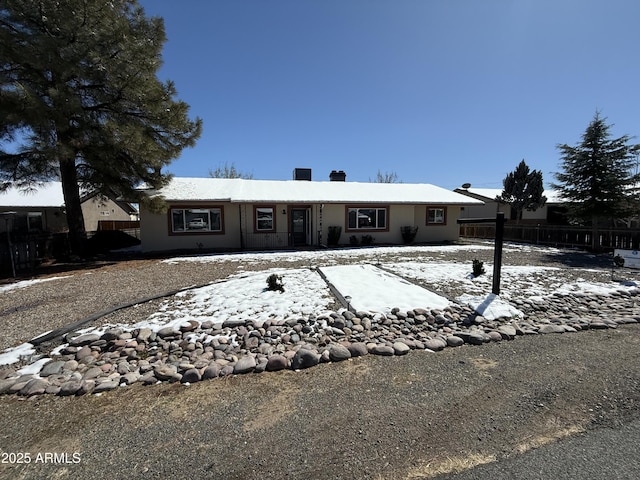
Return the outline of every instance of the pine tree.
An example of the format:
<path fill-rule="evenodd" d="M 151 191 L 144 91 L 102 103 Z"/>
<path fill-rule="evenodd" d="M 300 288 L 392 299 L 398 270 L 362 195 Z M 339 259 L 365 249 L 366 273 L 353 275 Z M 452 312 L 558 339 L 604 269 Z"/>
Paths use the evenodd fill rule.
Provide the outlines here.
<path fill-rule="evenodd" d="M 566 201 L 571 215 L 579 222 L 593 227 L 593 247 L 596 247 L 597 228 L 600 224 L 611 223 L 616 219 L 621 219 L 637 213 L 639 204 L 638 189 L 639 176 L 637 172 L 637 154 L 640 150 L 640 145 L 629 144 L 630 137 L 626 135 L 611 140 L 610 126 L 606 124 L 598 111 L 582 136 L 582 141 L 576 146 L 561 144 L 556 147 L 561 151 L 562 171 L 555 174 L 557 182 L 553 186 Z"/>
<path fill-rule="evenodd" d="M 630 136 L 625 135 L 615 139 L 610 138 L 609 127 L 597 112 L 582 137 L 582 141 L 575 147 L 563 144 L 557 146 L 562 154 L 562 172 L 556 173 L 555 177 L 558 183 L 554 186 L 567 201 L 575 218 L 585 223 L 596 224 L 604 219 L 622 218 L 634 213 L 638 202 L 637 185 L 640 177 L 636 171 L 637 166 L 636 155 L 640 149 L 640 145 L 629 145 Z"/>
<path fill-rule="evenodd" d="M 72 251 L 82 254 L 85 236 L 79 189 L 84 188 L 131 197 L 141 182 L 158 189 L 169 179 L 161 170 L 180 154 L 183 148 L 193 146 L 201 131 L 201 121 L 188 119 L 188 104 L 174 99 L 177 94 L 173 82 L 160 82 L 156 76 L 161 64 L 161 50 L 166 40 L 162 18 L 147 18 L 136 0 L 64 0 L 3 0 L 0 10 L 0 181 L 0 187 L 30 187 L 42 181 L 58 179 L 62 182 Z"/>
<path fill-rule="evenodd" d="M 523 210 L 533 211 L 545 205 L 547 198 L 543 195 L 544 191 L 542 172 L 536 170 L 530 171 L 529 167 L 523 159 L 513 172 L 509 173 L 503 180 L 503 190 L 500 196 L 496 197 L 496 201 L 508 203 L 516 213 L 516 218 L 518 221 L 522 219 Z"/>

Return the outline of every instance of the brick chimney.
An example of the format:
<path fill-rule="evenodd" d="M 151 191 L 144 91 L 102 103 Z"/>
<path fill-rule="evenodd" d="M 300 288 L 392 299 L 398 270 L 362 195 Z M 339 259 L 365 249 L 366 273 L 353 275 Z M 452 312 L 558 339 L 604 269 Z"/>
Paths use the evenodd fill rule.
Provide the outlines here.
<path fill-rule="evenodd" d="M 343 170 L 335 171 L 337 170 L 332 170 L 330 174 L 330 181 L 343 182 L 347 181 L 346 180 L 346 174 Z"/>

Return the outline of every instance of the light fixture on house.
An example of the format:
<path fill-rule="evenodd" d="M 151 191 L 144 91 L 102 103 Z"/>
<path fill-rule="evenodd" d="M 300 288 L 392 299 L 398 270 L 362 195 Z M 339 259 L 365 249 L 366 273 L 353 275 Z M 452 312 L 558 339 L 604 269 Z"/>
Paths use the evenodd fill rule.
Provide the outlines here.
<path fill-rule="evenodd" d="M 286 209 L 283 208 L 282 210 L 282 214 L 285 215 L 286 215 L 287 211 L 286 213 Z"/>

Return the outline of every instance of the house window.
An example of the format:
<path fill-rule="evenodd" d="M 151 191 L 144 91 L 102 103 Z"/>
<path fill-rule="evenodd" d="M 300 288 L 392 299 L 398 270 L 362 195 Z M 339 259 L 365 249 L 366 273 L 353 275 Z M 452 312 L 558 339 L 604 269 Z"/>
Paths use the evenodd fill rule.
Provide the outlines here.
<path fill-rule="evenodd" d="M 42 212 L 28 212 L 27 217 L 27 228 L 29 232 L 37 232 L 43 230 L 43 216 Z"/>
<path fill-rule="evenodd" d="M 171 223 L 171 229 L 172 233 L 193 233 L 222 232 L 222 207 L 213 207 L 211 208 L 173 208 L 170 213 Z"/>
<path fill-rule="evenodd" d="M 255 225 L 255 230 L 258 232 L 270 232 L 275 231 L 275 207 L 260 206 L 262 207 L 255 207 L 254 211 Z"/>
<path fill-rule="evenodd" d="M 383 230 L 387 229 L 387 207 L 350 207 L 347 212 L 348 218 L 348 230 Z"/>
<path fill-rule="evenodd" d="M 427 225 L 446 225 L 446 207 L 427 207 Z"/>

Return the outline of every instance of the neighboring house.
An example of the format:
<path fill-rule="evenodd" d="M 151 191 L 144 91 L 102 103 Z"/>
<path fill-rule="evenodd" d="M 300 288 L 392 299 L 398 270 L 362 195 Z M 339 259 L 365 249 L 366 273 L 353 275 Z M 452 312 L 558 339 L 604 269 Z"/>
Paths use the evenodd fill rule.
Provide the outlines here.
<path fill-rule="evenodd" d="M 99 230 L 99 222 L 112 222 L 135 221 L 139 220 L 139 216 L 137 208 L 132 204 L 118 199 L 115 194 L 105 195 L 94 193 L 85 194 L 81 198 L 81 203 L 86 231 L 91 232 Z"/>
<path fill-rule="evenodd" d="M 22 234 L 46 232 L 57 233 L 67 230 L 67 225 L 62 190 L 60 182 L 51 182 L 39 186 L 35 189 L 26 191 L 10 188 L 0 194 L 0 228 L 0 232 L 7 232 L 7 226 L 10 231 Z"/>
<path fill-rule="evenodd" d="M 484 202 L 485 205 L 465 207 L 460 218 L 490 218 L 495 217 L 497 212 L 504 212 L 507 220 L 515 221 L 516 212 L 512 209 L 508 203 L 499 202 L 495 199 L 502 194 L 502 189 L 470 188 L 457 188 L 453 191 L 480 201 Z M 547 198 L 546 204 L 542 207 L 533 211 L 524 210 L 522 213 L 522 219 L 520 222 L 524 224 L 565 224 L 566 222 L 564 215 L 565 210 L 559 197 L 557 192 L 548 190 L 543 193 Z"/>
<path fill-rule="evenodd" d="M 415 243 L 456 241 L 459 237 L 459 227 L 456 222 L 464 206 L 481 205 L 482 202 L 430 184 L 378 183 L 344 182 L 345 175 L 334 175 L 332 171 L 332 181 L 291 180 L 287 181 L 207 178 L 173 178 L 169 185 L 158 191 L 147 191 L 148 196 L 162 196 L 168 205 L 167 213 L 153 213 L 140 206 L 140 232 L 143 251 L 189 250 L 198 248 L 226 250 L 235 250 L 247 248 L 277 248 L 326 245 L 330 229 L 341 228 L 340 244 L 349 244 L 352 236 L 357 240 L 370 235 L 376 244 L 402 244 L 401 227 L 418 226 Z"/>
<path fill-rule="evenodd" d="M 0 232 L 6 232 L 7 225 L 15 233 L 24 234 L 45 232 L 50 233 L 59 233 L 67 230 L 67 223 L 61 182 L 48 182 L 27 191 L 12 188 L 0 193 Z M 118 200 L 115 195 L 105 196 L 94 193 L 83 194 L 81 199 L 86 231 L 91 232 L 98 230 L 98 221 L 103 220 L 137 220 L 137 209 L 131 204 Z"/>

